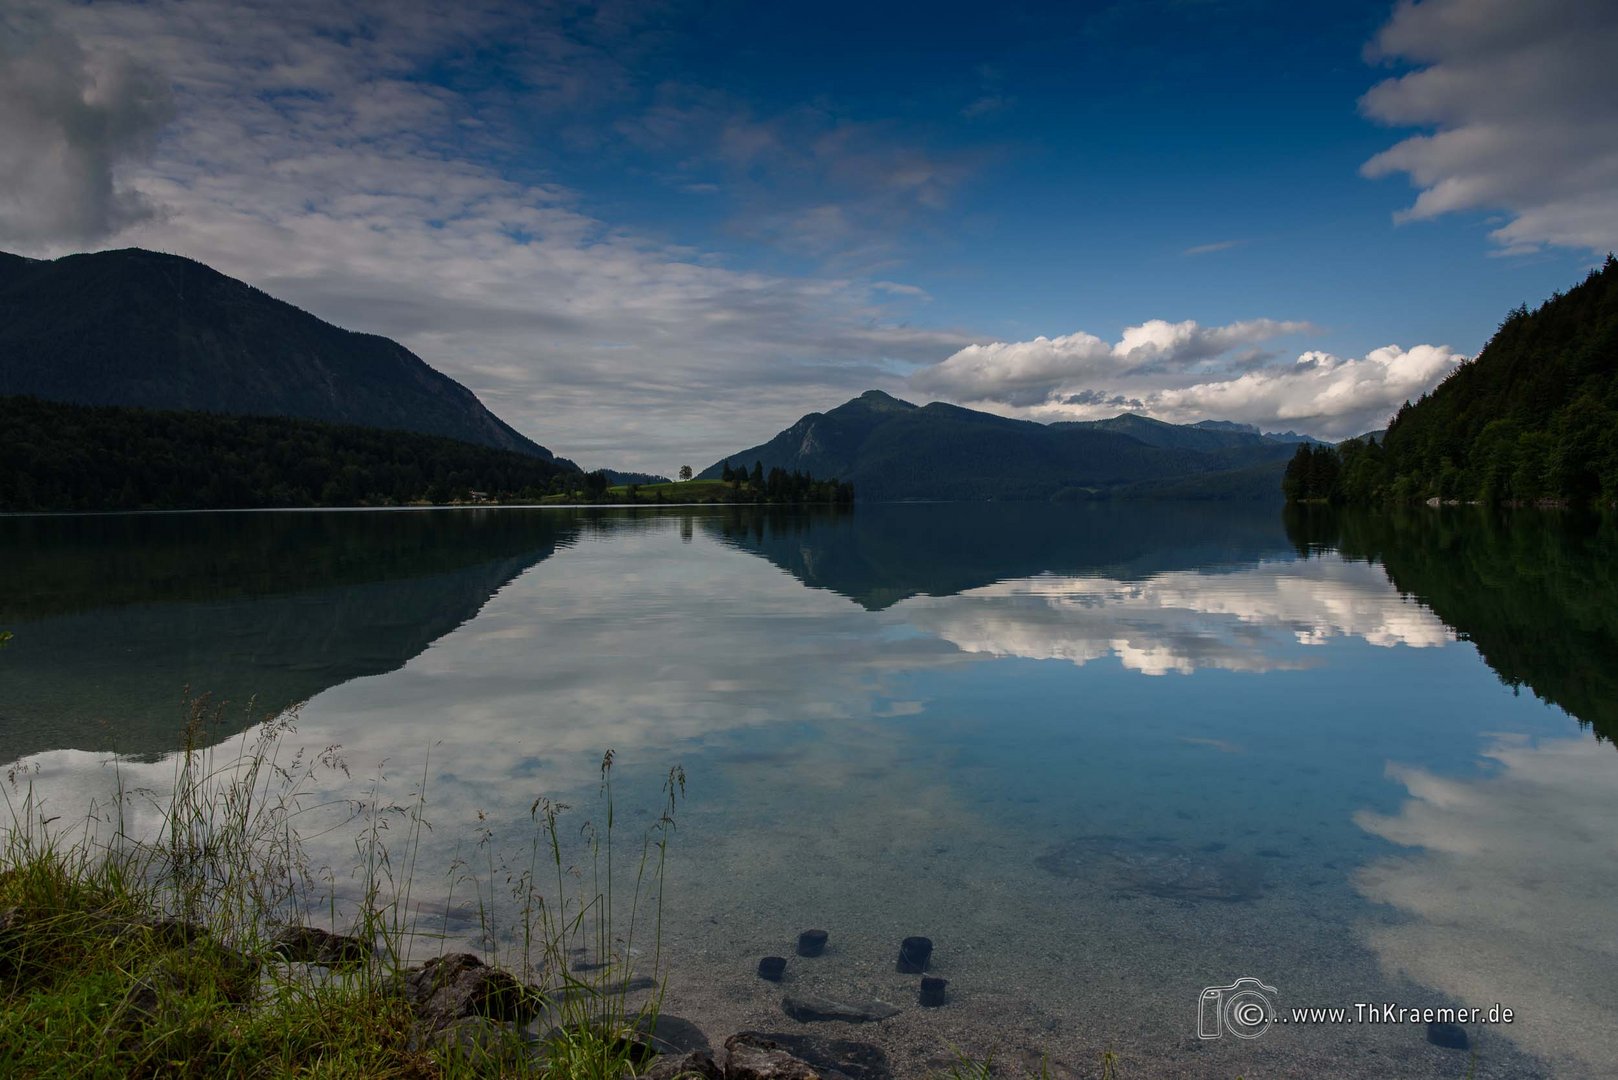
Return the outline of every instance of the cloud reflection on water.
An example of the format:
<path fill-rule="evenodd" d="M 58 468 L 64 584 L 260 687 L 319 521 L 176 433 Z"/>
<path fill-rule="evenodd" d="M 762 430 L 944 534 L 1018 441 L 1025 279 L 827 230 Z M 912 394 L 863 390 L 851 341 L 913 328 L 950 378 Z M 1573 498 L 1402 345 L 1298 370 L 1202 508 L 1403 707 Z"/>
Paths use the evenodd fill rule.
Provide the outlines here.
<path fill-rule="evenodd" d="M 997 583 L 947 598 L 908 601 L 901 608 L 910 620 L 968 653 L 1068 661 L 1080 665 L 1112 655 L 1126 668 L 1148 675 L 1185 674 L 1204 668 L 1251 672 L 1294 669 L 1312 662 L 1295 645 L 1321 645 L 1334 638 L 1356 637 L 1376 646 L 1436 647 L 1455 641 L 1455 635 L 1427 609 L 1394 591 L 1378 569 L 1367 564 L 1320 560 L 1262 562 L 1255 567 L 1220 572 L 1170 571 L 1132 582 L 1100 577 L 1040 577 Z"/>
<path fill-rule="evenodd" d="M 1618 1074 L 1618 943 L 1611 931 L 1614 897 L 1618 897 L 1618 836 L 1613 829 L 1613 810 L 1618 804 L 1618 763 L 1582 738 L 1540 740 L 1500 737 L 1483 755 L 1498 768 L 1481 779 L 1450 779 L 1422 769 L 1390 764 L 1389 775 L 1407 788 L 1410 797 L 1395 814 L 1358 813 L 1355 820 L 1367 831 L 1408 849 L 1408 853 L 1376 861 L 1360 870 L 1355 882 L 1366 897 L 1398 908 L 1406 920 L 1367 928 L 1368 941 L 1386 968 L 1452 995 L 1457 1003 L 1486 1008 L 1496 1003 L 1515 1009 L 1517 1018 L 1505 1033 L 1527 1049 L 1563 1066 L 1573 1076 Z"/>

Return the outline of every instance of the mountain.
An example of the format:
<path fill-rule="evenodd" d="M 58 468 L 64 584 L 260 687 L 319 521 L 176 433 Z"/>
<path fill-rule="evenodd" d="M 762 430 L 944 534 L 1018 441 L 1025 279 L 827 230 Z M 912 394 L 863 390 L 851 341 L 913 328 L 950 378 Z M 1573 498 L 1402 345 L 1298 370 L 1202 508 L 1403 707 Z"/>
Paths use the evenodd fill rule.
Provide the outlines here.
<path fill-rule="evenodd" d="M 1239 447 L 1262 446 L 1266 440 L 1256 427 L 1221 421 L 1205 422 L 1194 425 L 1177 425 L 1131 413 L 1126 413 L 1110 419 L 1091 421 L 1057 422 L 1048 426 L 1058 429 L 1105 431 L 1129 436 L 1148 445 L 1168 449 L 1182 449 L 1210 451 Z"/>
<path fill-rule="evenodd" d="M 726 461 L 748 469 L 755 463 L 853 483 L 860 500 L 1066 500 L 1116 496 L 1159 497 L 1156 486 L 1185 480 L 1191 491 L 1173 491 L 1174 496 L 1279 499 L 1278 484 L 1293 446 L 1253 433 L 1195 429 L 1128 414 L 1106 421 L 1045 424 L 1002 417 L 939 402 L 918 406 L 873 389 L 827 412 L 809 414 L 766 443 L 732 454 L 701 472 L 699 479 L 719 479 Z M 1235 485 L 1221 482 L 1241 473 Z M 1245 474 L 1257 469 L 1257 482 Z"/>
<path fill-rule="evenodd" d="M 1604 265 L 1567 293 L 1557 293 L 1531 313 L 1524 305 L 1509 313 L 1481 352 L 1414 404 L 1405 403 L 1380 440 L 1350 440 L 1331 450 L 1300 451 L 1288 497 L 1357 503 L 1424 501 L 1430 499 L 1520 504 L 1545 502 L 1611 505 L 1618 501 L 1618 260 L 1609 254 Z"/>
<path fill-rule="evenodd" d="M 555 456 L 496 417 L 467 389 L 390 339 L 344 330 L 190 259 L 135 248 L 37 261 L 0 253 L 0 393 L 85 405 L 110 405 L 298 418 L 435 435 L 551 460 Z"/>

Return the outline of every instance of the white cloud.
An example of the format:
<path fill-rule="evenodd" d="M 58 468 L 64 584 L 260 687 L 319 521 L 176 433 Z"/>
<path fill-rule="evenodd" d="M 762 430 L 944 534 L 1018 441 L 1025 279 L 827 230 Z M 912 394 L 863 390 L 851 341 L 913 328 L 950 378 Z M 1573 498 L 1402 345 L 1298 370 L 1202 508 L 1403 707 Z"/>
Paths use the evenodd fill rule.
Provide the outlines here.
<path fill-rule="evenodd" d="M 1321 352 L 1306 352 L 1290 367 L 1246 372 L 1234 378 L 1162 391 L 1149 399 L 1149 410 L 1165 419 L 1182 421 L 1216 417 L 1301 429 L 1321 435 L 1347 436 L 1382 426 L 1399 405 L 1426 392 L 1465 359 L 1447 346 L 1418 345 L 1407 350 L 1392 345 L 1374 350 L 1361 359 L 1343 359 Z"/>
<path fill-rule="evenodd" d="M 1400 220 L 1425 219 L 1463 210 L 1506 210 L 1513 218 L 1490 235 L 1508 251 L 1523 251 L 1547 244 L 1604 252 L 1618 246 L 1618 62 L 1618 5 L 1580 0 L 1551 0 L 1527 5 L 1513 0 L 1431 0 L 1417 5 L 1404 0 L 1377 37 L 1371 54 L 1382 59 L 1407 61 L 1426 66 L 1375 85 L 1360 101 L 1366 115 L 1392 125 L 1430 127 L 1433 133 L 1412 136 L 1367 161 L 1361 171 L 1370 178 L 1405 172 L 1421 191 L 1413 205 L 1399 215 Z"/>
<path fill-rule="evenodd" d="M 1126 329 L 1114 345 L 1084 331 L 1054 338 L 1038 337 L 1031 341 L 967 346 L 940 363 L 915 374 L 911 381 L 916 388 L 974 402 L 999 402 L 1016 406 L 1034 406 L 1082 392 L 1095 380 L 1116 381 L 1144 373 L 1177 369 L 1188 370 L 1237 347 L 1311 329 L 1308 323 L 1257 319 L 1216 327 L 1202 327 L 1190 320 L 1174 323 L 1155 319 Z"/>
<path fill-rule="evenodd" d="M 1351 435 L 1381 426 L 1400 404 L 1430 389 L 1464 359 L 1447 346 L 1383 347 L 1355 360 L 1316 351 L 1306 352 L 1289 364 L 1254 348 L 1268 339 L 1313 331 L 1305 322 L 1258 319 L 1205 328 L 1192 321 L 1151 320 L 1125 329 L 1113 345 L 1087 332 L 1021 342 L 971 345 L 911 377 L 913 387 L 954 399 L 1047 421 L 1109 417 L 1127 409 L 1177 423 L 1214 418 L 1307 430 L 1322 437 Z"/>
<path fill-rule="evenodd" d="M 1225 326 L 1205 328 L 1190 320 L 1174 323 L 1161 320 L 1150 320 L 1143 324 L 1126 328 L 1112 353 L 1131 367 L 1137 368 L 1147 364 L 1166 366 L 1180 366 L 1218 356 L 1238 347 L 1253 344 L 1276 337 L 1305 332 L 1314 328 L 1306 322 L 1258 319 L 1237 322 Z"/>

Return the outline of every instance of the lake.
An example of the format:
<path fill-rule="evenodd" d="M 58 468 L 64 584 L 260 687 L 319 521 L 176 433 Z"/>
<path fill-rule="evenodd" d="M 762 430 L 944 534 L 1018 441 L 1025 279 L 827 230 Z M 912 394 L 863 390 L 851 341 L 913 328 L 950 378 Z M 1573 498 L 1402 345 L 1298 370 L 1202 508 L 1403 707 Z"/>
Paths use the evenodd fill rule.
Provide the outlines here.
<path fill-rule="evenodd" d="M 413 887 L 428 949 L 510 942 L 503 882 L 533 843 L 535 799 L 562 801 L 571 861 L 609 749 L 617 842 L 633 851 L 659 814 L 668 769 L 684 768 L 663 890 L 664 1011 L 697 1021 L 715 1041 L 747 1027 L 871 1042 L 900 1076 L 921 1076 L 959 1051 L 1019 1070 L 1090 1077 L 1110 1051 L 1124 1076 L 1618 1076 L 1618 751 L 1618 536 L 1611 521 L 1538 513 L 1501 517 L 1466 508 L 1375 515 L 1173 504 L 860 506 L 848 514 L 742 509 L 495 509 L 0 518 L 0 625 L 16 636 L 0 656 L 0 757 L 65 820 L 173 778 L 189 693 L 212 695 L 202 738 L 227 756 L 263 717 L 301 704 L 283 752 L 337 750 L 349 772 L 326 768 L 309 781 L 315 799 L 418 805 L 433 827 L 421 835 Z M 1434 1045 L 1423 1021 L 1372 1022 L 1355 1006 L 1492 1007 L 1513 1009 L 1511 1024 L 1468 1023 L 1469 1050 Z M 784 993 L 889 1001 L 903 1011 L 880 1023 L 802 1025 L 780 1011 Z M 342 906 L 355 900 L 354 835 L 341 829 L 306 841 Z M 932 939 L 931 973 L 949 980 L 945 1006 L 919 1007 L 916 976 L 894 970 L 901 938 Z M 1252 1039 L 1222 1025 L 1247 978 L 1273 988 L 1274 1024 Z M 1360 1023 L 1290 1023 L 1293 1007 L 1342 1007 Z M 799 930 L 829 931 L 823 956 L 794 955 Z M 758 978 L 759 958 L 788 957 L 784 983 Z M 482 866 L 485 917 L 471 914 L 468 877 Z M 635 962 L 649 965 L 655 946 L 642 929 Z"/>

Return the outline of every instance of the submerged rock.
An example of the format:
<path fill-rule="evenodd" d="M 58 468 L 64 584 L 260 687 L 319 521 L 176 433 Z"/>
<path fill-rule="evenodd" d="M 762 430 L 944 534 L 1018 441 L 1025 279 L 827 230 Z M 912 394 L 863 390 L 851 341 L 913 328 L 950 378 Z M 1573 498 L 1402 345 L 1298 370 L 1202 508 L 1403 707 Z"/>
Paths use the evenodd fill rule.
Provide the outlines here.
<path fill-rule="evenodd" d="M 643 1014 L 634 1026 L 660 1054 L 671 1055 L 711 1050 L 711 1045 L 704 1031 L 692 1021 L 670 1014 L 659 1012 L 655 1019 Z"/>
<path fill-rule="evenodd" d="M 757 970 L 758 976 L 769 981 L 780 982 L 783 976 L 787 961 L 784 957 L 774 956 L 766 956 L 759 961 Z"/>
<path fill-rule="evenodd" d="M 806 1062 L 794 1056 L 774 1041 L 743 1032 L 726 1039 L 724 1075 L 727 1080 L 824 1080 L 823 1074 Z"/>
<path fill-rule="evenodd" d="M 799 936 L 797 947 L 797 955 L 804 957 L 813 957 L 821 955 L 825 947 L 829 935 L 827 931 L 820 929 L 810 929 L 802 932 Z"/>
<path fill-rule="evenodd" d="M 1170 842 L 1133 840 L 1106 836 L 1081 837 L 1053 847 L 1035 859 L 1036 865 L 1056 876 L 1100 881 L 1123 891 L 1180 900 L 1237 902 L 1255 899 L 1262 891 L 1262 874 L 1255 861 L 1238 856 L 1226 856 L 1213 852 L 1193 850 Z"/>
<path fill-rule="evenodd" d="M 904 937 L 901 945 L 895 969 L 901 973 L 921 973 L 927 971 L 934 943 L 928 937 Z"/>
<path fill-rule="evenodd" d="M 781 1001 L 781 1008 L 786 1015 L 801 1022 L 839 1021 L 853 1023 L 876 1022 L 897 1015 L 901 1010 L 884 1002 L 869 1000 L 840 1001 L 816 995 L 788 995 Z"/>
<path fill-rule="evenodd" d="M 825 1038 L 817 1035 L 789 1033 L 770 1033 L 746 1031 L 734 1037 L 753 1044 L 768 1043 L 811 1065 L 824 1080 L 846 1077 L 850 1080 L 892 1080 L 893 1073 L 885 1051 L 873 1044 L 852 1040 Z"/>
<path fill-rule="evenodd" d="M 1454 1023 L 1433 1021 L 1427 1023 L 1426 1032 L 1427 1041 L 1435 1045 L 1446 1048 L 1464 1050 L 1469 1048 L 1469 1039 L 1464 1028 Z"/>

